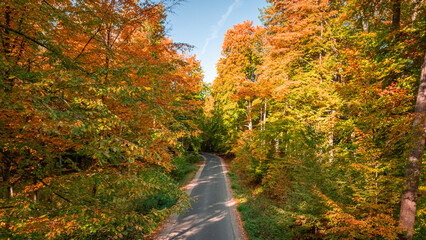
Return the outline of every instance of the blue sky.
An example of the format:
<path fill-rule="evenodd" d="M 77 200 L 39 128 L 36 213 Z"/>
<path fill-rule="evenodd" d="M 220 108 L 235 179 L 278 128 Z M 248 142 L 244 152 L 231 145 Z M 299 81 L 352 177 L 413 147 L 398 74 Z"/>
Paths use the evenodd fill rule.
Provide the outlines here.
<path fill-rule="evenodd" d="M 173 8 L 174 13 L 170 13 L 168 17 L 168 27 L 171 31 L 168 31 L 168 36 L 173 38 L 174 42 L 178 42 L 187 43 L 195 47 L 192 53 L 197 55 L 197 57 L 201 62 L 205 77 L 204 82 L 211 83 L 216 75 L 216 64 L 220 56 L 223 39 L 227 29 L 231 28 L 236 24 L 241 23 L 246 20 L 254 21 L 254 25 L 261 25 L 259 18 L 259 8 L 263 8 L 266 4 L 266 0 L 187 0 L 180 5 Z"/>

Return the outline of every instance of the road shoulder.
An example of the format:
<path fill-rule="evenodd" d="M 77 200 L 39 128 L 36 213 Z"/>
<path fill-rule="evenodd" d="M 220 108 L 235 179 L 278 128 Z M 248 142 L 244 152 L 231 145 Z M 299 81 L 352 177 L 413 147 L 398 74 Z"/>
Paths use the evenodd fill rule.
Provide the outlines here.
<path fill-rule="evenodd" d="M 172 230 L 173 225 L 176 223 L 179 215 L 179 213 L 173 213 L 162 225 L 162 226 L 157 229 L 154 234 L 147 239 L 150 240 L 160 240 L 160 235 L 169 235 Z M 188 195 L 189 196 L 190 196 L 192 191 L 197 184 L 200 176 L 203 170 L 206 163 L 206 159 L 203 155 L 199 154 L 203 159 L 203 161 L 199 166 L 198 164 L 199 167 L 193 179 L 187 184 L 183 187 L 183 188 Z"/>
<path fill-rule="evenodd" d="M 232 198 L 232 205 L 230 208 L 230 215 L 232 223 L 232 227 L 234 232 L 234 238 L 240 240 L 248 240 L 246 233 L 245 233 L 243 225 L 240 214 L 237 210 L 237 202 L 234 196 L 233 192 L 231 188 L 231 182 L 228 175 L 228 171 L 230 170 L 230 166 L 225 161 L 222 157 L 215 155 L 217 157 L 221 160 L 221 163 L 222 167 L 225 177 L 227 191 L 229 198 Z"/>

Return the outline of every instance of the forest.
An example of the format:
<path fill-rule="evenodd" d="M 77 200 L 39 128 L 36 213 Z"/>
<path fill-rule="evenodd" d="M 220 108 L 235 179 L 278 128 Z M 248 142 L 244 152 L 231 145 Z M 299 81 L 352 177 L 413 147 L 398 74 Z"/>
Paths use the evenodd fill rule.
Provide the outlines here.
<path fill-rule="evenodd" d="M 203 83 L 203 68 L 187 43 L 175 43 L 166 33 L 168 15 L 180 0 L 3 0 L 0 6 L 0 239 L 146 239 L 173 213 L 182 212 L 191 202 L 178 183 L 198 160 L 200 151 L 216 153 L 231 161 L 230 178 L 245 230 L 249 239 L 424 239 L 426 235 L 426 183 L 422 159 L 424 154 L 426 125 L 426 0 L 266 0 L 267 6 L 258 13 L 263 25 L 257 27 L 250 20 L 237 24 L 225 34 L 216 77 L 212 84 Z"/>
<path fill-rule="evenodd" d="M 0 2 L 1 53 L 0 134 L 1 186 L 0 239 L 105 239 L 122 238 L 133 239 L 150 234 L 166 216 L 187 206 L 188 200 L 175 182 L 185 168 L 177 168 L 195 157 L 184 153 L 189 146 L 197 151 L 199 130 L 195 122 L 197 115 L 202 112 L 203 85 L 201 68 L 195 57 L 187 54 L 189 46 L 175 43 L 165 36 L 165 22 L 167 10 L 175 3 L 170 1 L 155 4 L 148 1 L 44 0 L 12 0 Z"/>
<path fill-rule="evenodd" d="M 346 1 L 321 0 L 317 1 L 301 0 L 294 1 L 270 0 L 260 16 L 264 26 L 255 26 L 248 21 L 236 25 L 226 33 L 222 49 L 222 56 L 217 65 L 218 76 L 212 85 L 210 94 L 206 100 L 207 127 L 204 131 L 206 148 L 215 152 L 228 152 L 234 154 L 233 172 L 242 185 L 248 186 L 249 193 L 240 193 L 240 207 L 245 227 L 252 239 L 398 239 L 424 239 L 426 235 L 426 188 L 423 177 L 420 173 L 425 140 L 426 34 L 426 1 L 381 0 L 369 1 L 352 0 Z"/>

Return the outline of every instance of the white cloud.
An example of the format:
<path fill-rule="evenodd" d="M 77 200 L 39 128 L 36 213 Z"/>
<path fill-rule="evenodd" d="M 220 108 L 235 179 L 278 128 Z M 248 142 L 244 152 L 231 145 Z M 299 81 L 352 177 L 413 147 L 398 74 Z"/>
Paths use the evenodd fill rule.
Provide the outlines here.
<path fill-rule="evenodd" d="M 217 38 L 218 36 L 219 31 L 222 29 L 225 23 L 228 18 L 237 7 L 241 6 L 243 0 L 235 0 L 228 8 L 226 13 L 222 15 L 219 21 L 212 27 L 212 31 L 210 35 L 206 40 L 201 52 L 201 55 L 204 55 L 211 41 Z"/>

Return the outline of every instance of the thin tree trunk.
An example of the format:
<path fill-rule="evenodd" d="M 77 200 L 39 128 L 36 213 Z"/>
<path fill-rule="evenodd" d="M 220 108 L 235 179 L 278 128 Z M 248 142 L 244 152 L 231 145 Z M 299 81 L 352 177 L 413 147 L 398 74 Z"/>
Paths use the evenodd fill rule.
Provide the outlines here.
<path fill-rule="evenodd" d="M 9 198 L 13 197 L 13 188 L 10 182 L 9 181 L 11 178 L 11 161 L 8 160 L 6 156 L 4 156 L 0 151 L 0 161 L 3 162 L 3 166 L 1 169 L 1 176 L 3 180 L 3 182 L 8 183 L 9 186 L 7 188 L 2 194 L 4 198 Z"/>
<path fill-rule="evenodd" d="M 97 182 L 95 182 L 92 188 L 93 199 L 94 197 L 95 199 L 96 195 L 98 186 Z"/>
<path fill-rule="evenodd" d="M 415 20 L 416 21 L 418 13 L 418 6 L 420 5 L 416 4 L 416 1 L 414 0 L 412 1 L 414 5 L 414 10 L 411 18 L 413 26 L 414 24 Z"/>
<path fill-rule="evenodd" d="M 323 33 L 324 29 L 322 28 L 324 28 L 323 24 L 322 13 L 321 16 L 321 45 L 323 42 Z M 319 65 L 322 66 L 322 49 L 320 49 L 319 56 Z M 321 77 L 321 81 L 322 83 L 322 79 Z"/>
<path fill-rule="evenodd" d="M 414 10 L 411 18 L 412 22 L 413 25 L 414 23 L 417 19 L 419 6 L 420 6 L 425 3 L 423 2 L 426 0 L 421 0 L 415 1 L 417 0 L 412 0 L 412 2 L 414 5 Z"/>
<path fill-rule="evenodd" d="M 248 130 L 252 131 L 253 127 L 252 129 L 252 114 L 251 112 L 252 108 L 251 103 L 252 105 L 251 100 L 249 100 L 248 103 L 247 107 L 248 119 Z"/>
<path fill-rule="evenodd" d="M 413 148 L 409 156 L 408 163 L 405 170 L 405 180 L 404 187 L 401 199 L 400 219 L 400 227 L 406 231 L 401 237 L 401 239 L 413 239 L 416 210 L 416 204 L 418 195 L 419 179 L 422 162 L 422 157 L 424 153 L 425 141 L 426 117 L 425 119 L 426 107 L 426 54 L 423 62 L 419 89 L 415 109 L 415 117 L 413 123 Z"/>
<path fill-rule="evenodd" d="M 34 202 L 37 202 L 38 200 L 38 190 L 35 190 L 33 193 L 33 198 Z M 33 179 L 33 184 L 36 185 L 37 183 L 37 179 L 35 176 Z"/>
<path fill-rule="evenodd" d="M 266 128 L 266 124 L 267 112 L 267 103 L 268 99 L 266 98 L 265 97 L 264 107 L 263 122 L 263 129 L 265 132 Z"/>
<path fill-rule="evenodd" d="M 266 97 L 264 100 L 264 107 L 262 111 L 261 109 L 261 131 L 265 131 L 266 129 L 266 125 L 267 109 L 267 103 L 268 99 Z M 263 139 L 262 141 L 262 145 L 263 147 L 266 143 L 265 139 Z"/>
<path fill-rule="evenodd" d="M 4 14 L 5 20 L 6 28 L 4 28 L 4 32 L 3 43 L 4 52 L 6 60 L 8 60 L 10 59 L 11 49 L 11 41 L 9 29 L 11 24 L 11 18 L 10 16 L 12 12 L 11 13 L 11 8 L 8 6 L 6 6 L 5 11 L 5 16 Z M 5 83 L 6 83 L 12 87 L 13 87 L 13 79 L 10 78 L 10 74 L 9 69 L 6 69 L 5 73 L 4 71 L 4 75 Z M 5 89 L 8 90 L 9 90 L 9 88 Z"/>
<path fill-rule="evenodd" d="M 105 72 L 106 70 L 105 77 L 105 84 L 108 80 L 109 70 L 110 63 L 110 59 L 109 55 L 110 45 L 111 31 L 110 27 L 108 27 L 106 37 L 106 50 L 105 67 Z"/>
<path fill-rule="evenodd" d="M 364 10 L 361 14 L 362 22 L 363 31 L 368 32 L 369 30 L 369 20 L 367 16 L 366 15 L 365 11 Z"/>
<path fill-rule="evenodd" d="M 14 193 L 13 186 L 9 186 L 8 188 L 9 196 L 10 198 L 14 197 Z"/>
<path fill-rule="evenodd" d="M 399 36 L 398 31 L 400 29 L 401 13 L 401 1 L 403 0 L 393 0 L 391 1 L 392 7 L 392 15 L 393 13 L 392 20 L 392 30 L 395 31 L 395 43 L 393 44 L 398 44 L 400 39 L 398 36 Z M 392 82 L 396 82 L 398 78 L 398 73 L 394 72 L 396 71 L 391 71 L 390 76 L 389 75 L 391 83 Z"/>
<path fill-rule="evenodd" d="M 378 204 L 378 197 L 380 193 L 380 191 L 378 187 L 379 173 L 379 164 L 375 159 L 375 179 L 374 177 L 375 181 L 375 204 Z"/>
<path fill-rule="evenodd" d="M 330 163 L 334 161 L 334 151 L 333 146 L 334 148 L 334 142 L 333 138 L 334 132 L 332 129 L 330 133 L 329 131 L 329 140 L 328 138 L 330 150 L 329 153 L 329 161 Z"/>
<path fill-rule="evenodd" d="M 275 140 L 275 156 L 278 157 L 279 157 L 279 145 L 280 143 L 278 138 L 276 139 Z"/>
<path fill-rule="evenodd" d="M 329 153 L 329 161 L 330 163 L 334 161 L 334 120 L 332 119 L 333 122 L 332 123 L 331 128 L 329 134 L 329 140 L 328 138 L 330 150 Z M 334 116 L 333 116 L 335 112 L 333 109 L 331 112 L 332 117 L 334 118 Z"/>
<path fill-rule="evenodd" d="M 356 136 L 355 132 L 352 132 L 351 135 L 351 140 L 354 145 L 356 142 Z M 355 148 L 353 152 L 353 159 L 356 160 L 357 158 L 357 148 Z"/>

